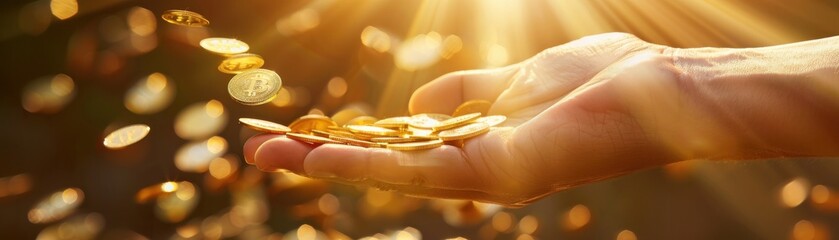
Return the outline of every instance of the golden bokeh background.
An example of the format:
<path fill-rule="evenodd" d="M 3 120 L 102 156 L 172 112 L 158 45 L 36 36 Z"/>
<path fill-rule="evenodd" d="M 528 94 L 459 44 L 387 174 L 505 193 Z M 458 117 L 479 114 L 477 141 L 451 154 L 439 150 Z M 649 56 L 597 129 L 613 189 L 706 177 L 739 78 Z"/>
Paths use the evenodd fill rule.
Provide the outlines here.
<path fill-rule="evenodd" d="M 0 239 L 75 239 L 80 238 L 125 239 L 237 238 L 242 239 L 321 239 L 325 238 L 438 239 L 459 237 L 477 239 L 830 239 L 839 236 L 839 158 L 764 160 L 737 162 L 686 161 L 564 191 L 517 210 L 468 201 L 415 199 L 395 193 L 312 180 L 287 173 L 263 173 L 241 160 L 241 145 L 254 132 L 240 127 L 235 118 L 254 117 L 287 124 L 297 117 L 313 112 L 341 118 L 365 113 L 379 118 L 407 114 L 408 97 L 418 87 L 450 71 L 502 66 L 523 60 L 545 49 L 588 35 L 615 31 L 632 33 L 649 42 L 677 47 L 760 47 L 839 35 L 839 1 L 729 0 L 656 0 L 618 1 L 596 0 L 541 1 L 471 0 L 459 1 L 422 0 L 414 1 L 263 0 L 235 1 L 12 0 L 0 3 L 0 77 L 2 81 L 0 138 Z M 265 67 L 281 75 L 284 87 L 271 103 L 255 107 L 239 105 L 227 95 L 226 84 L 232 76 L 215 70 L 223 57 L 202 50 L 197 43 L 205 37 L 228 37 L 242 40 L 265 59 Z M 139 123 L 152 127 L 148 137 L 120 150 L 102 147 L 102 138 L 118 128 Z M 162 21 L 159 15 L 167 9 L 184 9 L 200 13 L 211 21 L 206 28 L 181 27 Z"/>

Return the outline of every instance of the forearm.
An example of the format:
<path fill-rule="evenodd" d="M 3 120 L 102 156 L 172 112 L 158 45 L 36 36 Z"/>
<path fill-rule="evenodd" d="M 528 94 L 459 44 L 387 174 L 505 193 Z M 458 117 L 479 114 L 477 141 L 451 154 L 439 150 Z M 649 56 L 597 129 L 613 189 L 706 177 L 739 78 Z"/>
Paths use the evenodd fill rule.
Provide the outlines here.
<path fill-rule="evenodd" d="M 798 43 L 760 48 L 738 49 L 714 49 L 710 48 L 677 50 L 674 54 L 674 63 L 689 84 L 685 88 L 693 107 L 697 108 L 699 113 L 707 115 L 711 131 L 698 133 L 707 143 L 694 149 L 694 157 L 728 159 L 741 159 L 804 156 L 839 156 L 839 36 Z"/>

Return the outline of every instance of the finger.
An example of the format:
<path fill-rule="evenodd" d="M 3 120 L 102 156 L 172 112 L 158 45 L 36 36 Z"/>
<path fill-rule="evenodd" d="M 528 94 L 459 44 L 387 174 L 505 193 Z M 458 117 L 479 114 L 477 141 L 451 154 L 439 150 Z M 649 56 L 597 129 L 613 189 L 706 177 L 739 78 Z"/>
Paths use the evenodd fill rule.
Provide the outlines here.
<path fill-rule="evenodd" d="M 469 100 L 486 100 L 492 102 L 500 95 L 502 91 L 508 87 L 513 77 L 519 68 L 517 64 L 495 69 L 472 70 L 456 72 L 444 75 L 424 85 L 415 91 L 410 100 L 409 105 L 409 109 L 411 113 L 437 113 L 450 114 L 462 103 Z"/>
<path fill-rule="evenodd" d="M 250 164 L 254 164 L 254 155 L 259 147 L 265 142 L 271 139 L 278 137 L 282 137 L 281 135 L 275 134 L 259 134 L 248 139 L 245 143 L 243 147 L 243 153 L 246 163 Z"/>
<path fill-rule="evenodd" d="M 310 144 L 304 143 L 282 136 L 273 138 L 266 141 L 260 145 L 254 154 L 254 163 L 260 170 L 267 171 L 274 171 L 278 169 L 285 169 L 300 174 L 304 173 L 303 168 L 303 162 L 306 156 L 315 146 Z"/>
<path fill-rule="evenodd" d="M 462 153 L 459 148 L 446 145 L 433 149 L 417 151 L 397 151 L 379 148 L 365 148 L 342 145 L 323 145 L 310 152 L 303 165 L 307 175 L 314 177 L 361 183 L 370 180 L 384 184 L 383 187 L 417 189 L 433 189 L 476 190 L 483 189 L 482 179 Z"/>

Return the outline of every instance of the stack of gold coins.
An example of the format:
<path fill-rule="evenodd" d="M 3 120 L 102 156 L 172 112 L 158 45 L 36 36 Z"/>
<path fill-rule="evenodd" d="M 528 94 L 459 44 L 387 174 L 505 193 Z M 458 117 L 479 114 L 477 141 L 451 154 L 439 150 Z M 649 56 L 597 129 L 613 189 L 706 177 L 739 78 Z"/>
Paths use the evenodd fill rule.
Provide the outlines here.
<path fill-rule="evenodd" d="M 210 37 L 200 41 L 199 45 L 207 51 L 226 57 L 217 68 L 221 73 L 236 74 L 230 81 L 228 85 L 228 91 L 231 97 L 238 102 L 245 105 L 260 105 L 271 101 L 279 92 L 282 86 L 281 77 L 274 71 L 260 68 L 266 63 L 263 58 L 256 54 L 246 52 L 250 49 L 248 44 L 240 40 L 229 38 Z M 206 27 L 210 22 L 201 14 L 184 10 L 167 10 L 160 16 L 166 21 L 175 25 L 191 27 Z"/>
<path fill-rule="evenodd" d="M 356 117 L 340 127 L 332 118 L 321 115 L 309 115 L 303 116 L 294 121 L 287 127 L 283 125 L 263 120 L 248 118 L 240 118 L 239 122 L 248 127 L 259 131 L 276 134 L 284 134 L 288 138 L 313 145 L 328 144 L 343 144 L 369 148 L 384 148 L 403 151 L 422 150 L 436 148 L 445 144 L 462 147 L 465 140 L 476 137 L 489 131 L 491 127 L 497 126 L 506 120 L 506 116 L 500 115 L 484 116 L 489 108 L 484 106 L 487 101 L 467 101 L 458 108 L 459 116 L 454 117 L 444 114 L 419 114 L 411 116 L 392 117 L 379 120 L 369 116 Z"/>

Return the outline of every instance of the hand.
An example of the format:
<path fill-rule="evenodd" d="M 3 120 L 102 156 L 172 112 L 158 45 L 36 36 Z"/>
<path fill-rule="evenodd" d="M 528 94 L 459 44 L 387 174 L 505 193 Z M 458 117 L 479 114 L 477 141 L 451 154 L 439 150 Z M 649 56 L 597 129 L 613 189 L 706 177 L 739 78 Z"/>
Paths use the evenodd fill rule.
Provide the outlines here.
<path fill-rule="evenodd" d="M 702 120 L 693 120 L 681 107 L 681 78 L 673 63 L 670 48 L 645 42 L 629 34 L 610 33 L 587 37 L 546 50 L 523 62 L 499 69 L 458 72 L 443 76 L 418 89 L 411 98 L 409 108 L 412 113 L 450 113 L 465 100 L 482 99 L 493 102 L 489 115 L 507 115 L 508 121 L 486 134 L 467 140 L 462 148 L 446 145 L 435 149 L 422 151 L 395 151 L 386 149 L 327 144 L 316 147 L 278 135 L 266 134 L 253 137 L 244 146 L 245 160 L 265 171 L 287 169 L 305 176 L 352 184 L 359 184 L 394 190 L 414 196 L 466 199 L 498 203 L 510 206 L 522 205 L 563 189 L 631 172 L 635 170 L 668 163 L 676 160 L 672 147 L 664 144 L 668 139 L 681 137 L 683 133 L 676 124 L 663 124 L 664 120 L 684 123 L 693 122 L 703 126 Z"/>

